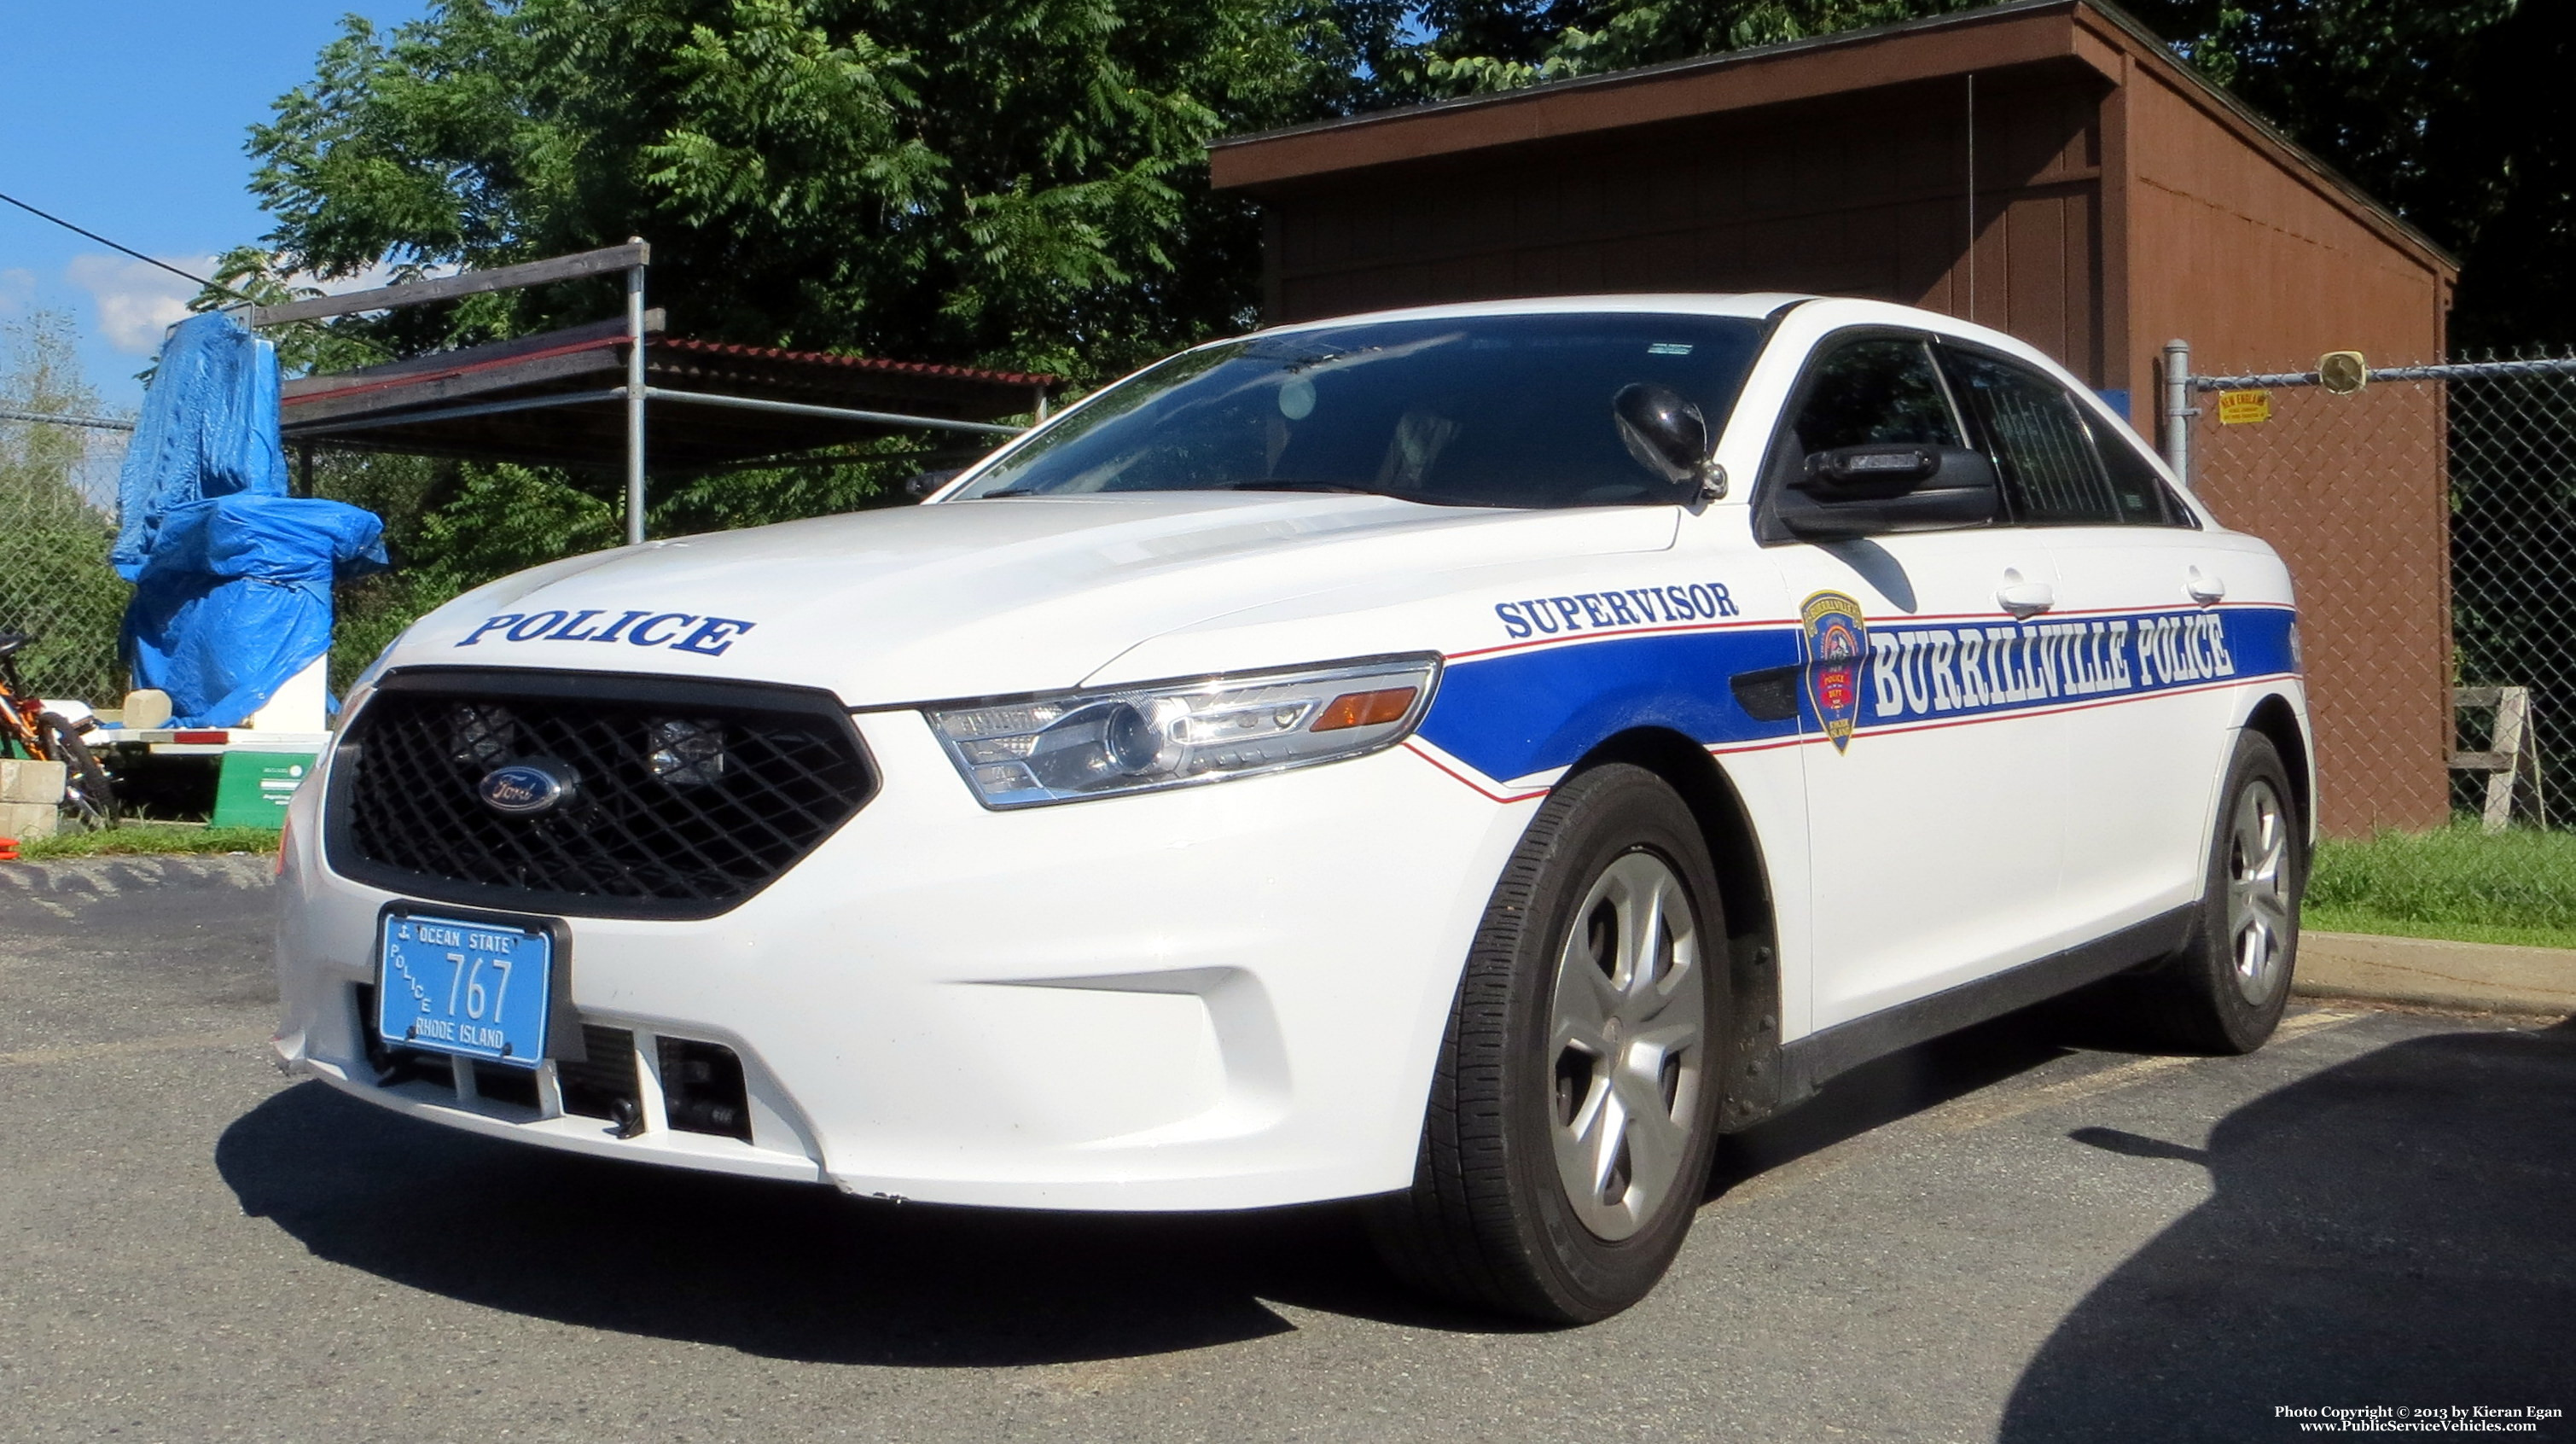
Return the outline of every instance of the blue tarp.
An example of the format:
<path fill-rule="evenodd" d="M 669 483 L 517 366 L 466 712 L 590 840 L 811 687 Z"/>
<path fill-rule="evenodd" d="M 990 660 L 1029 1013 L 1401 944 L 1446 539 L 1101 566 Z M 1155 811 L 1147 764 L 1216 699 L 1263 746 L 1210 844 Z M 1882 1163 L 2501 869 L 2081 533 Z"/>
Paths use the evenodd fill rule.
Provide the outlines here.
<path fill-rule="evenodd" d="M 332 626 L 331 583 L 386 566 L 378 517 L 334 501 L 289 498 L 278 428 L 279 379 L 274 348 L 226 316 L 208 314 L 181 323 L 163 350 L 119 481 L 123 520 L 111 561 L 137 588 L 124 619 L 123 651 L 136 688 L 159 688 L 171 695 L 174 726 L 223 727 L 241 724 L 291 678 L 328 651 Z"/>

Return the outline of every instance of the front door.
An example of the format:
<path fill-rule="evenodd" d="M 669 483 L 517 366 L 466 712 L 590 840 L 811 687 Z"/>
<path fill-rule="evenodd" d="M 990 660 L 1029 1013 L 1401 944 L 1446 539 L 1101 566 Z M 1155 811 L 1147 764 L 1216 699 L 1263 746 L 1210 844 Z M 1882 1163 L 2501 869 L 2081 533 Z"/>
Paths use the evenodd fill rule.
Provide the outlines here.
<path fill-rule="evenodd" d="M 1772 549 L 1809 640 L 1806 699 L 1812 735 L 1803 747 L 1811 838 L 1815 1024 L 1825 1027 L 1976 979 L 2065 945 L 2071 930 L 2059 884 L 2069 723 L 2043 696 L 2037 628 L 2054 599 L 2055 567 L 2043 537 L 2022 527 L 1996 526 L 1813 543 L 1786 540 Z M 1968 432 L 1926 338 L 1867 331 L 1826 338 L 1793 394 L 1763 484 L 1776 487 L 1813 451 L 1885 441 L 1965 446 Z"/>

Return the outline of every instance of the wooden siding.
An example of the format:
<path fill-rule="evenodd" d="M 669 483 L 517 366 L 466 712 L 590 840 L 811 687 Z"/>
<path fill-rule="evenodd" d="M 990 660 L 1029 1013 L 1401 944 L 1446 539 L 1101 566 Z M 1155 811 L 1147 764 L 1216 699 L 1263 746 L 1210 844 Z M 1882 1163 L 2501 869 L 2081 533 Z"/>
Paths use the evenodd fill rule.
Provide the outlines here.
<path fill-rule="evenodd" d="M 2451 703 L 2449 536 L 2443 409 L 2434 386 L 2379 387 L 2357 399 L 2278 391 L 2275 421 L 2221 429 L 2208 414 L 2198 423 L 2200 491 L 2230 525 L 2264 537 L 2288 560 L 2303 601 L 2323 822 L 2335 833 L 2440 825 L 2448 818 Z M 2380 365 L 2441 360 L 2451 273 L 2434 258 L 2389 244 L 2367 218 L 2304 172 L 2247 145 L 2200 96 L 2145 69 L 2125 90 L 2132 147 L 2130 365 L 2136 375 L 2155 376 L 2166 337 L 2189 339 L 2201 375 L 2306 370 L 2327 350 L 2356 349 Z"/>
<path fill-rule="evenodd" d="M 1274 319 L 1294 320 L 1429 302 L 1611 292 L 1780 290 L 1870 296 L 1966 315 L 1969 298 L 1966 84 L 1946 82 L 1622 132 L 1612 137 L 1499 148 L 1467 158 L 1377 170 L 1266 197 L 1273 224 L 1267 294 Z M 1976 318 L 2031 339 L 2098 384 L 2101 373 L 2098 84 L 2072 75 L 2047 84 L 1987 84 L 1978 95 L 1978 231 L 1975 253 Z"/>

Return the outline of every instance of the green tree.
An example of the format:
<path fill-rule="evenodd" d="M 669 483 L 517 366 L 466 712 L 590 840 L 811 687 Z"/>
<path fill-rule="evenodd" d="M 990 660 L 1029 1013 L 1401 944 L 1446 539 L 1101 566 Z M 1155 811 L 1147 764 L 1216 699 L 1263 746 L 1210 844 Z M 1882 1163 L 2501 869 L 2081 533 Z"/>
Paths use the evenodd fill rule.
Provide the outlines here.
<path fill-rule="evenodd" d="M 1433 0 L 1424 17 L 1439 26 L 1415 51 L 1413 72 L 1425 90 L 1447 94 L 1482 92 L 1818 36 L 1984 5 L 1994 0 Z"/>
<path fill-rule="evenodd" d="M 45 423 L 0 419 L 0 629 L 30 633 L 38 639 L 17 658 L 25 682 L 40 693 L 113 706 L 121 695 L 117 632 L 129 589 L 105 563 L 115 529 L 107 513 L 88 499 L 80 488 L 90 447 L 100 433 Z M 98 415 L 100 399 L 82 376 L 71 319 L 60 312 L 41 311 L 0 328 L 6 349 L 5 370 L 0 370 L 0 407 L 50 414 Z"/>
<path fill-rule="evenodd" d="M 751 342 L 1051 370 L 1087 381 L 1252 318 L 1258 231 L 1242 204 L 1207 192 L 1202 147 L 1212 136 L 1325 115 L 1359 95 L 1351 42 L 1326 0 L 829 0 L 452 0 L 384 37 L 357 18 L 253 137 L 254 190 L 278 220 L 269 245 L 280 268 L 341 277 L 383 262 L 491 265 L 644 237 L 654 242 L 654 294 L 680 332 Z M 400 313 L 366 328 L 397 349 L 613 314 L 612 282 L 480 299 L 436 314 Z M 1353 9 L 1382 32 L 1391 11 Z"/>
<path fill-rule="evenodd" d="M 2576 95 L 2564 81 L 2576 56 L 2576 7 L 2553 0 L 2137 0 L 2138 13 L 2204 70 L 2300 142 L 2460 256 L 2464 269 L 2453 320 L 2453 342 L 2473 348 L 2576 343 Z"/>
<path fill-rule="evenodd" d="M 2464 260 L 2453 328 L 2454 343 L 2477 348 L 2576 343 L 2576 90 L 2564 82 L 2576 60 L 2576 5 L 2535 0 L 2130 0 L 2129 9 L 2203 72 Z M 1432 0 L 1421 12 L 1431 30 L 1387 68 L 1429 94 L 1477 93 L 1978 7 L 1991 0 Z"/>

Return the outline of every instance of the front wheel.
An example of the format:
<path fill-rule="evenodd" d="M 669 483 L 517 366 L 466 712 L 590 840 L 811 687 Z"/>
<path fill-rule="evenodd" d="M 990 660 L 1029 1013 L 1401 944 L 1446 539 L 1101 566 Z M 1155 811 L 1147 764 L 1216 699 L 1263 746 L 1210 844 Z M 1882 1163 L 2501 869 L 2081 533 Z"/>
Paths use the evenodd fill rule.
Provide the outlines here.
<path fill-rule="evenodd" d="M 59 806 L 64 815 L 91 830 L 103 830 L 117 826 L 117 808 L 109 777 L 79 735 L 63 717 L 49 711 L 39 717 L 39 737 L 49 757 L 66 765 L 66 792 Z"/>
<path fill-rule="evenodd" d="M 1668 785 L 1646 770 L 1618 763 L 1585 771 L 1559 787 L 1540 808 L 1487 907 L 1444 1036 L 1412 1188 L 1372 1202 L 1371 1235 L 1393 1270 L 1427 1291 L 1551 1323 L 1588 1323 L 1625 1309 L 1651 1290 L 1678 1251 L 1700 1201 L 1715 1141 L 1726 953 L 1712 865 L 1694 816 Z"/>

